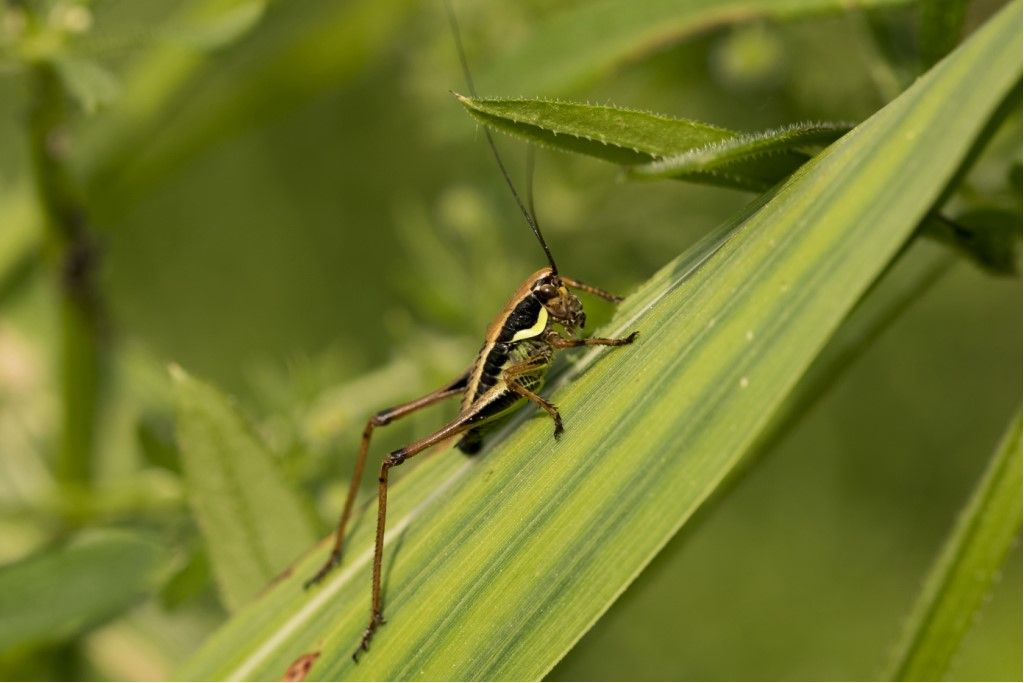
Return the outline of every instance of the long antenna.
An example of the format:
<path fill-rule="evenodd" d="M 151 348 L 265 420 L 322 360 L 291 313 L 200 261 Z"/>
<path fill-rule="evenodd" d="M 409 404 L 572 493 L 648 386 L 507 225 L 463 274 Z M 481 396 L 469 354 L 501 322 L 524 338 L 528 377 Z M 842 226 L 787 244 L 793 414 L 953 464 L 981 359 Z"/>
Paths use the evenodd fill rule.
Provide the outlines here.
<path fill-rule="evenodd" d="M 522 200 L 502 160 L 493 138 L 488 128 L 483 126 L 484 134 L 499 168 L 518 206 L 545 253 L 553 272 L 557 274 L 558 270 L 552 254 L 541 232 L 531 207 L 528 209 Z M 450 27 L 454 38 L 460 62 L 469 92 L 472 97 L 477 98 L 477 94 L 465 54 L 458 22 L 456 16 L 449 0 L 443 0 Z M 531 202 L 532 206 L 532 190 L 531 191 Z"/>
<path fill-rule="evenodd" d="M 534 203 L 534 187 L 535 151 L 533 145 L 527 144 L 526 149 L 525 175 L 526 195 L 526 202 L 528 210 L 536 223 L 536 213 Z"/>

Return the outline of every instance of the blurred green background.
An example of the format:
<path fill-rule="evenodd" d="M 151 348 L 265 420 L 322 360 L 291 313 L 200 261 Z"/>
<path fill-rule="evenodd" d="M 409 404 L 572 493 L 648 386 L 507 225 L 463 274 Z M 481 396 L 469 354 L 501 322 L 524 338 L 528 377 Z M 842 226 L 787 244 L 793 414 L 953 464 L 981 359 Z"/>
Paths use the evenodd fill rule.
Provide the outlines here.
<path fill-rule="evenodd" d="M 165 678 L 225 618 L 202 543 L 187 507 L 174 435 L 167 364 L 176 363 L 233 395 L 271 446 L 287 479 L 304 493 L 310 521 L 325 535 L 337 510 L 365 416 L 447 380 L 473 357 L 487 322 L 542 257 L 487 155 L 480 132 L 447 92 L 464 88 L 440 3 L 379 0 L 258 2 L 177 0 L 6 3 L 0 34 L 0 467 L 0 587 L 27 565 L 67 612 L 59 629 L 3 623 L 15 596 L 0 594 L 0 678 Z M 963 259 L 888 329 L 742 480 L 673 541 L 551 675 L 556 679 L 842 679 L 875 677 L 883 671 L 922 581 L 1021 396 L 1021 288 L 1018 278 L 992 275 Z M 481 95 L 552 95 L 647 109 L 747 130 L 815 119 L 859 122 L 897 94 L 919 72 L 913 7 L 722 25 L 647 49 L 613 71 L 542 94 L 530 90 L 530 73 L 512 82 L 489 77 L 538 24 L 586 2 L 481 1 L 456 4 Z M 91 478 L 68 483 L 54 466 L 60 433 L 58 283 L 52 239 L 36 260 L 31 245 L 48 243 L 32 182 L 28 127 L 33 95 L 20 16 L 42 16 L 41 38 L 30 49 L 58 53 L 71 99 L 66 144 L 100 254 L 97 286 L 105 319 L 102 399 Z M 617 169 L 597 161 L 540 151 L 535 183 L 538 212 L 562 269 L 581 279 L 623 294 L 753 198 L 742 192 L 676 183 L 624 183 Z M 1019 679 L 1022 675 L 1021 551 L 1018 545 L 954 666 L 957 679 Z M 1019 208 L 1019 185 L 1007 187 L 1007 170 L 1020 163 L 1020 107 L 1016 106 L 970 173 L 958 205 L 970 209 L 972 196 L 1000 197 Z M 389 448 L 440 423 L 447 413 L 439 408 L 380 434 L 376 448 Z M 524 174 L 522 144 L 499 140 L 518 179 Z M 968 32 L 1000 5 L 979 1 L 969 7 Z M 114 581 L 75 581 L 82 566 Z M 95 550 L 87 564 L 66 555 Z M 4 279 L 24 257 L 23 276 Z"/>

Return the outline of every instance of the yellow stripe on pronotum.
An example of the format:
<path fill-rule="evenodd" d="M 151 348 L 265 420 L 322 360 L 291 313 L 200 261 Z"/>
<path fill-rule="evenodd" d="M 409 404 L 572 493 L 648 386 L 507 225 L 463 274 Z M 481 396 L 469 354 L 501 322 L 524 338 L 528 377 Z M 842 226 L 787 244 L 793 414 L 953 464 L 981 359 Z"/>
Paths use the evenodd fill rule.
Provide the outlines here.
<path fill-rule="evenodd" d="M 513 342 L 538 336 L 546 330 L 549 317 L 547 309 L 541 308 L 537 317 L 536 323 L 529 328 L 517 331 L 512 338 Z"/>

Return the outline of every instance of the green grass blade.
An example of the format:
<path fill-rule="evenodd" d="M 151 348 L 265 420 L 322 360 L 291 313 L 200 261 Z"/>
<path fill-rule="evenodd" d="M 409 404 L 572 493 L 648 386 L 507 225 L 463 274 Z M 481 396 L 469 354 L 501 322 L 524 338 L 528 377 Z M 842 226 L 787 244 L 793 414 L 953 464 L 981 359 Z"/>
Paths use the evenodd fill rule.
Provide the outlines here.
<path fill-rule="evenodd" d="M 849 130 L 849 126 L 829 123 L 798 124 L 794 126 L 753 133 L 739 133 L 702 122 L 618 107 L 533 99 L 482 99 L 456 96 L 470 114 L 486 125 L 546 147 L 587 155 L 626 166 L 645 165 L 643 174 L 658 177 L 673 177 L 720 186 L 762 191 L 789 175 L 810 158 L 799 149 L 831 142 Z M 651 163 L 678 165 L 663 167 Z"/>
<path fill-rule="evenodd" d="M 0 568 L 0 653 L 23 644 L 41 642 L 54 643 L 73 636 L 124 610 L 155 589 L 168 568 L 166 552 L 156 544 L 134 534 L 119 532 L 104 532 L 91 535 L 64 547 Z"/>
<path fill-rule="evenodd" d="M 794 20 L 812 15 L 849 11 L 850 4 L 841 0 L 643 0 L 601 0 L 585 3 L 553 16 L 482 76 L 482 84 L 499 84 L 503 92 L 522 95 L 554 94 L 580 88 L 619 66 L 665 46 L 718 26 L 757 20 Z M 856 6 L 864 9 L 912 4 L 907 0 L 860 0 Z"/>
<path fill-rule="evenodd" d="M 725 243 L 696 269 L 686 259 L 670 263 L 624 303 L 607 335 L 641 329 L 641 339 L 630 348 L 586 354 L 549 393 L 565 415 L 566 435 L 555 443 L 546 415 L 523 415 L 481 458 L 470 460 L 445 452 L 411 469 L 392 489 L 384 573 L 387 623 L 358 667 L 349 658 L 368 617 L 373 506 L 360 509 L 343 565 L 314 591 L 302 592 L 301 583 L 324 559 L 325 545 L 301 561 L 294 572 L 217 632 L 180 673 L 190 679 L 277 679 L 297 660 L 318 653 L 310 679 L 533 679 L 542 677 L 609 606 L 754 445 L 835 330 L 913 232 L 954 173 L 981 129 L 1020 73 L 1020 4 L 1015 2 L 900 97 L 805 166 L 746 216 Z"/>
<path fill-rule="evenodd" d="M 268 450 L 226 398 L 211 387 L 191 377 L 178 367 L 171 369 L 175 382 L 179 441 L 182 453 L 188 497 L 208 549 L 220 592 L 226 606 L 234 611 L 246 604 L 313 542 L 313 533 L 296 494 L 280 479 Z"/>
<path fill-rule="evenodd" d="M 1020 532 L 1022 521 L 1022 481 L 1021 414 L 1019 410 L 1008 427 L 987 468 L 931 571 L 919 598 L 895 667 L 888 679 L 908 681 L 944 679 L 949 666 L 984 599 L 991 589 L 1008 551 Z"/>

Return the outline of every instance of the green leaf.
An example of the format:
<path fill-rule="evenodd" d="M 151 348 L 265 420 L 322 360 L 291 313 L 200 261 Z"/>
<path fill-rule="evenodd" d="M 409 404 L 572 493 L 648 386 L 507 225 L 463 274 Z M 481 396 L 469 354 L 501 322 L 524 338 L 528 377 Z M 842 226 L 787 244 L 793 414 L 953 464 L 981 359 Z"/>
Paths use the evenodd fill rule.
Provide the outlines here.
<path fill-rule="evenodd" d="M 84 111 L 88 114 L 93 114 L 116 99 L 119 92 L 119 84 L 115 76 L 108 70 L 95 61 L 79 56 L 65 55 L 55 60 L 55 66 L 68 91 L 76 98 Z"/>
<path fill-rule="evenodd" d="M 987 468 L 931 571 L 916 605 L 893 672 L 887 677 L 891 680 L 942 680 L 985 597 L 990 591 L 1008 551 L 1020 532 L 1022 521 L 1022 481 L 1021 414 L 1019 410 L 1008 427 Z"/>
<path fill-rule="evenodd" d="M 177 41 L 158 45 L 127 74 L 118 108 L 84 133 L 82 141 L 82 171 L 96 200 L 120 210 L 165 175 L 212 142 L 235 135 L 259 119 L 264 121 L 294 107 L 325 88 L 337 88 L 380 52 L 412 4 L 409 0 L 359 0 L 343 3 L 269 3 L 265 12 L 241 3 L 237 15 L 223 14 L 224 0 L 206 0 L 185 4 L 178 25 L 196 25 L 218 15 L 225 21 L 208 37 L 228 39 L 232 30 L 248 30 L 247 39 L 232 46 L 231 52 L 214 61 Z"/>
<path fill-rule="evenodd" d="M 927 69 L 949 53 L 959 42 L 967 12 L 968 0 L 918 0 L 919 13 L 918 40 L 922 66 Z"/>
<path fill-rule="evenodd" d="M 751 133 L 737 133 L 734 137 L 710 143 L 683 153 L 670 155 L 658 160 L 630 169 L 630 176 L 641 178 L 674 178 L 699 180 L 702 176 L 719 174 L 727 176 L 734 172 L 742 174 L 749 165 L 762 161 L 763 157 L 788 153 L 803 148 L 828 145 L 852 129 L 852 125 L 810 122 L 794 124 L 775 129 Z"/>
<path fill-rule="evenodd" d="M 958 217 L 955 221 L 938 214 L 933 215 L 921 226 L 921 233 L 954 247 L 963 254 L 971 258 L 978 264 L 994 273 L 1018 276 L 1021 272 L 1021 216 L 1019 211 L 1003 209 L 996 207 L 986 207 L 971 210 Z"/>
<path fill-rule="evenodd" d="M 565 418 L 566 434 L 555 442 L 547 415 L 526 411 L 476 460 L 442 453 L 407 469 L 389 497 L 384 577 L 386 624 L 357 666 L 349 658 L 368 619 L 374 509 L 372 503 L 355 517 L 344 563 L 317 588 L 305 593 L 300 585 L 325 558 L 326 544 L 301 561 L 292 573 L 218 632 L 180 673 L 188 679 L 268 679 L 281 677 L 293 663 L 316 657 L 310 680 L 537 679 L 553 666 L 718 487 L 771 424 L 771 420 L 848 313 L 901 248 L 948 183 L 996 106 L 1020 75 L 1020 4 L 1013 3 L 907 92 L 799 170 L 773 194 L 763 198 L 711 241 L 710 255 L 673 261 L 624 302 L 606 336 L 641 330 L 639 341 L 629 348 L 589 352 L 548 390 Z"/>
<path fill-rule="evenodd" d="M 135 534 L 119 532 L 93 533 L 65 547 L 43 553 L 0 569 L 0 653 L 23 644 L 42 642 L 52 643 L 67 639 L 119 613 L 156 588 L 167 567 L 167 554 L 161 547 Z"/>
<path fill-rule="evenodd" d="M 220 48 L 234 42 L 254 28 L 261 19 L 266 9 L 267 0 L 234 0 L 225 4 L 221 3 L 198 6 L 192 16 L 187 17 L 180 26 L 171 30 L 170 34 L 186 44 L 201 50 L 210 50 Z"/>
<path fill-rule="evenodd" d="M 830 142 L 849 130 L 849 125 L 823 123 L 803 124 L 756 133 L 739 133 L 701 122 L 624 108 L 546 100 L 468 98 L 457 94 L 458 99 L 474 117 L 488 126 L 547 147 L 593 156 L 610 162 L 632 166 L 670 159 L 683 166 L 680 171 L 665 169 L 663 175 L 716 185 L 752 190 L 764 190 L 790 174 L 809 158 L 798 149 Z M 646 168 L 645 174 L 657 175 L 663 171 L 660 167 Z"/>
<path fill-rule="evenodd" d="M 189 500 L 206 543 L 222 598 L 229 609 L 239 609 L 262 590 L 302 551 L 313 541 L 310 525 L 294 492 L 284 483 L 276 470 L 270 452 L 227 399 L 211 387 L 191 377 L 178 367 L 172 367 L 175 382 L 178 428 Z"/>
<path fill-rule="evenodd" d="M 20 185 L 0 195 L 0 225 L 4 226 L 0 233 L 0 304 L 6 302 L 32 274 L 39 271 L 43 260 L 43 223 L 33 196 L 26 186 Z"/>
<path fill-rule="evenodd" d="M 850 4 L 842 0 L 643 0 L 600 0 L 581 4 L 551 17 L 482 76 L 481 83 L 500 85 L 503 92 L 521 95 L 554 94 L 584 87 L 615 68 L 698 33 L 723 25 L 760 20 L 794 20 L 813 15 L 850 11 Z M 912 4 L 910 0 L 860 0 L 855 6 L 865 9 Z"/>

